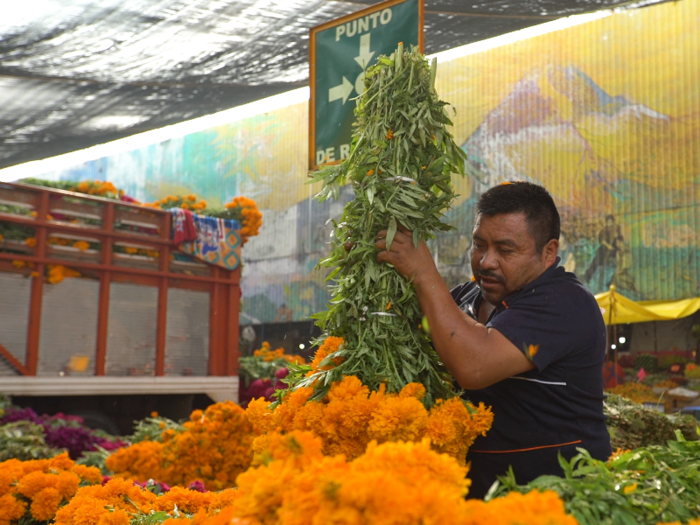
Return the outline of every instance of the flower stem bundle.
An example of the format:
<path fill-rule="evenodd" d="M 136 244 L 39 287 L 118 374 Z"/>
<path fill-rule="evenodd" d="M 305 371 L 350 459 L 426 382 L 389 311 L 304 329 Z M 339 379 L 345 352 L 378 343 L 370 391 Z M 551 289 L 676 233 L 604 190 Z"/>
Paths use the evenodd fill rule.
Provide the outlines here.
<path fill-rule="evenodd" d="M 339 165 L 326 167 L 315 174 L 313 181 L 323 181 L 323 187 L 318 196 L 320 201 L 339 195 L 341 187 L 351 182 L 356 198 L 347 204 L 340 223 L 336 223 L 332 238 L 332 253 L 319 265 L 334 268 L 327 279 L 334 281 L 329 309 L 315 316 L 325 336 L 343 337 L 344 343 L 338 351 L 328 356 L 326 364 L 341 363 L 300 380 L 298 386 L 315 386 L 318 398 L 323 397 L 332 383 L 354 374 L 373 391 L 385 384 L 388 392 L 399 392 L 407 383 L 418 382 L 426 386 L 426 405 L 430 406 L 439 398 L 448 398 L 455 395 L 449 375 L 431 345 L 429 335 L 421 328 L 422 312 L 413 286 L 389 265 L 376 263 L 375 237 L 380 230 L 388 229 L 386 242 L 389 248 L 400 225 L 412 231 L 414 244 L 433 238 L 436 232 L 452 229 L 442 219 L 455 195 L 451 182 L 452 173 L 464 174 L 465 154 L 454 142 L 446 127 L 451 124 L 443 101 L 439 101 L 434 87 L 436 63 L 431 64 L 415 49 L 407 51 L 400 46 L 391 57 L 382 56 L 365 74 L 365 92 L 359 97 L 355 112 L 357 119 L 350 155 Z"/>

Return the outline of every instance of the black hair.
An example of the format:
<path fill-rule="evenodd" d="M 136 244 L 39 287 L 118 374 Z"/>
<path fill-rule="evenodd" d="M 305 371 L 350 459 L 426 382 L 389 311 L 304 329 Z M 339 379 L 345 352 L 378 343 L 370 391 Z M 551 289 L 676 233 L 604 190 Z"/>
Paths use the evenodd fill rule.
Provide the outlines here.
<path fill-rule="evenodd" d="M 605 216 L 605 221 L 611 220 L 611 221 L 615 222 L 615 218 L 614 215 L 610 214 L 609 214 Z"/>
<path fill-rule="evenodd" d="M 560 233 L 560 217 L 554 201 L 545 188 L 539 185 L 527 182 L 510 182 L 491 188 L 481 195 L 477 204 L 477 214 L 491 216 L 521 212 L 525 214 L 530 235 L 534 238 L 537 251 L 541 252 L 546 244 L 552 239 L 559 239 Z"/>

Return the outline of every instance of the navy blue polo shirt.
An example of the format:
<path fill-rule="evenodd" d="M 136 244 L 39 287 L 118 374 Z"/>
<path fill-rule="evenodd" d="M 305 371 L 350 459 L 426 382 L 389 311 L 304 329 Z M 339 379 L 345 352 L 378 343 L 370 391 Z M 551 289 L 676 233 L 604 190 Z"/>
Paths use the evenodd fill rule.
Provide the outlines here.
<path fill-rule="evenodd" d="M 499 474 L 503 475 L 511 464 L 519 483 L 525 483 L 542 474 L 562 475 L 557 458 L 558 452 L 569 458 L 576 454 L 576 447 L 586 448 L 596 459 L 607 460 L 611 453 L 610 438 L 603 413 L 603 366 L 606 342 L 604 321 L 596 300 L 574 274 L 555 264 L 536 279 L 510 295 L 490 315 L 486 326 L 497 330 L 524 353 L 534 344 L 537 350 L 532 359 L 536 369 L 506 379 L 483 389 L 465 391 L 465 397 L 475 404 L 481 402 L 493 408 L 494 418 L 493 426 L 486 436 L 477 438 L 466 457 L 472 464 L 469 476 L 472 480 L 471 497 L 482 497 Z M 451 291 L 453 298 L 463 311 L 475 319 L 483 298 L 476 283 L 470 282 L 458 286 Z"/>

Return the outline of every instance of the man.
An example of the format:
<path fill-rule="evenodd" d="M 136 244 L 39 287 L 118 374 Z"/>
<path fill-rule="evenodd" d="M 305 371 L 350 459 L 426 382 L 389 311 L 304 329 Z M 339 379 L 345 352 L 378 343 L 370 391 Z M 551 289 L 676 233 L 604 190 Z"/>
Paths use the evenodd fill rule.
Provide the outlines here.
<path fill-rule="evenodd" d="M 567 459 L 576 455 L 576 447 L 586 448 L 596 459 L 607 460 L 611 453 L 609 436 L 604 422 L 602 372 L 605 350 L 605 329 L 601 313 L 595 299 L 576 277 L 558 265 L 559 214 L 551 197 L 543 187 L 528 183 L 506 183 L 490 189 L 479 198 L 471 248 L 472 281 L 448 291 L 425 244 L 414 247 L 411 233 L 404 229 L 396 234 L 390 250 L 386 252 L 385 231 L 377 235 L 378 261 L 390 263 L 404 276 L 413 280 L 423 313 L 428 319 L 435 349 L 470 401 L 493 406 L 494 425 L 485 438 L 477 438 L 468 455 L 472 485 L 469 497 L 483 497 L 498 475 L 504 475 L 511 464 L 519 483 L 525 483 L 542 474 L 563 474 L 557 459 L 559 452 Z"/>
<path fill-rule="evenodd" d="M 617 256 L 618 250 L 624 242 L 624 238 L 621 231 L 620 226 L 615 223 L 615 216 L 608 214 L 605 218 L 605 226 L 600 230 L 598 238 L 600 245 L 583 277 L 585 282 L 589 283 L 598 269 L 602 270 L 597 284 L 599 289 L 603 289 L 609 287 L 612 281 L 617 265 Z"/>

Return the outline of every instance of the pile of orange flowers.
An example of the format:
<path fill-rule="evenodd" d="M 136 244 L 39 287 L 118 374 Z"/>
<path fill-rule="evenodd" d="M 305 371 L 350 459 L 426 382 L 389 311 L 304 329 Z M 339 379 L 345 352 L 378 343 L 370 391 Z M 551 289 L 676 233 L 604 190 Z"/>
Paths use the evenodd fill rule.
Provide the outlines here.
<path fill-rule="evenodd" d="M 47 282 L 51 284 L 56 284 L 60 283 L 67 277 L 79 277 L 82 275 L 77 271 L 63 265 L 46 265 L 46 274 Z"/>
<path fill-rule="evenodd" d="M 81 276 L 80 272 L 63 265 L 46 265 L 45 270 L 45 276 L 48 283 L 53 284 L 57 284 L 63 281 L 67 277 L 79 277 Z M 32 269 L 35 267 L 34 263 L 17 260 L 13 260 L 12 263 L 14 267 L 18 269 L 27 268 Z M 35 278 L 40 277 L 39 272 L 33 271 L 30 275 Z"/>
<path fill-rule="evenodd" d="M 236 491 L 231 489 L 220 492 L 199 492 L 179 487 L 174 487 L 164 494 L 157 495 L 136 485 L 130 480 L 114 478 L 103 486 L 87 487 L 80 489 L 73 499 L 56 514 L 55 525 L 130 525 L 132 518 L 139 516 L 144 517 L 154 512 L 164 512 L 169 515 L 188 514 L 199 514 L 200 519 L 210 515 L 218 515 L 220 509 L 230 507 L 236 497 Z M 174 520 L 169 523 L 179 523 Z"/>
<path fill-rule="evenodd" d="M 465 501 L 470 481 L 465 477 L 469 467 L 461 465 L 452 457 L 432 451 L 427 439 L 416 443 L 411 442 L 371 443 L 365 454 L 350 462 L 343 455 L 330 457 L 323 454 L 321 439 L 307 432 L 295 431 L 287 434 L 271 433 L 258 459 L 257 466 L 239 476 L 237 494 L 230 507 L 222 510 L 219 515 L 207 517 L 202 512 L 192 520 L 182 521 L 194 525 L 293 525 L 329 523 L 351 525 L 358 524 L 409 525 L 431 523 L 457 523 L 465 525 L 513 525 L 525 523 L 536 525 L 576 525 L 578 521 L 565 513 L 563 501 L 553 492 L 534 492 L 524 495 L 517 493 L 486 503 L 480 500 Z"/>
<path fill-rule="evenodd" d="M 262 214 L 259 210 L 255 201 L 243 196 L 239 196 L 232 199 L 233 200 L 225 205 L 226 210 L 236 216 L 230 217 L 237 219 L 241 224 L 240 234 L 242 239 L 244 245 L 250 237 L 255 236 L 259 234 L 259 230 L 262 225 Z"/>
<path fill-rule="evenodd" d="M 637 403 L 650 402 L 654 402 L 658 401 L 658 395 L 653 392 L 652 388 L 639 382 L 629 382 L 617 386 L 608 390 L 608 392 L 619 395 Z"/>
<path fill-rule="evenodd" d="M 72 190 L 81 193 L 115 199 L 119 199 L 120 196 L 124 194 L 124 191 L 116 188 L 113 183 L 105 181 L 96 180 L 92 181 L 88 180 L 89 181 L 83 181 L 77 184 Z"/>
<path fill-rule="evenodd" d="M 254 357 L 258 357 L 263 359 L 263 361 L 268 362 L 274 361 L 278 359 L 282 359 L 291 363 L 303 363 L 305 362 L 304 358 L 298 355 L 286 354 L 283 347 L 273 350 L 272 351 L 269 342 L 265 341 L 262 344 L 261 348 L 254 351 Z"/>
<path fill-rule="evenodd" d="M 210 515 L 217 515 L 220 509 L 230 506 L 236 497 L 236 491 L 231 489 L 217 493 L 210 492 L 204 493 L 179 487 L 175 487 L 164 494 L 157 495 L 136 485 L 130 480 L 114 478 L 103 486 L 92 486 L 81 488 L 72 500 L 56 513 L 55 525 L 131 525 L 132 519 L 139 516 L 144 517 L 154 512 L 163 512 L 171 515 L 200 513 L 201 518 Z"/>
<path fill-rule="evenodd" d="M 50 459 L 23 461 L 12 459 L 0 463 L 0 525 L 7 525 L 20 523 L 43 522 L 53 519 L 61 505 L 71 500 L 81 486 L 99 484 L 102 480 L 102 473 L 97 468 L 75 464 L 65 453 Z"/>
<path fill-rule="evenodd" d="M 267 434 L 274 432 L 310 431 L 322 439 L 324 455 L 344 454 L 349 460 L 361 456 L 373 440 L 379 443 L 397 441 L 417 442 L 429 437 L 434 451 L 448 454 L 463 463 L 468 449 L 478 435 L 484 435 L 492 425 L 493 413 L 482 404 L 475 408 L 457 397 L 439 401 L 428 411 L 422 402 L 425 392 L 424 386 L 416 383 L 409 384 L 398 394 L 387 393 L 383 388 L 372 393 L 356 376 L 350 376 L 332 385 L 327 396 L 320 401 L 309 401 L 314 392 L 312 388 L 299 388 L 284 397 L 281 403 L 273 408 L 263 398 L 251 401 L 246 411 L 257 437 L 253 445 L 257 453 L 266 446 Z"/>
<path fill-rule="evenodd" d="M 117 451 L 107 458 L 106 466 L 117 475 L 142 481 L 153 479 L 172 485 L 186 486 L 193 481 L 201 479 L 209 490 L 219 490 L 233 486 L 237 475 L 249 468 L 252 457 L 251 447 L 254 436 L 244 410 L 232 401 L 212 405 L 204 411 L 195 410 L 181 432 L 167 428 L 162 432 L 160 441 L 143 441 Z"/>
<path fill-rule="evenodd" d="M 176 195 L 178 196 L 169 195 L 164 198 L 151 203 L 144 203 L 143 205 L 145 206 L 162 209 L 180 208 L 190 210 L 196 213 L 201 213 L 207 206 L 207 202 L 204 200 L 199 200 L 197 196 L 193 194 L 184 196 Z"/>

